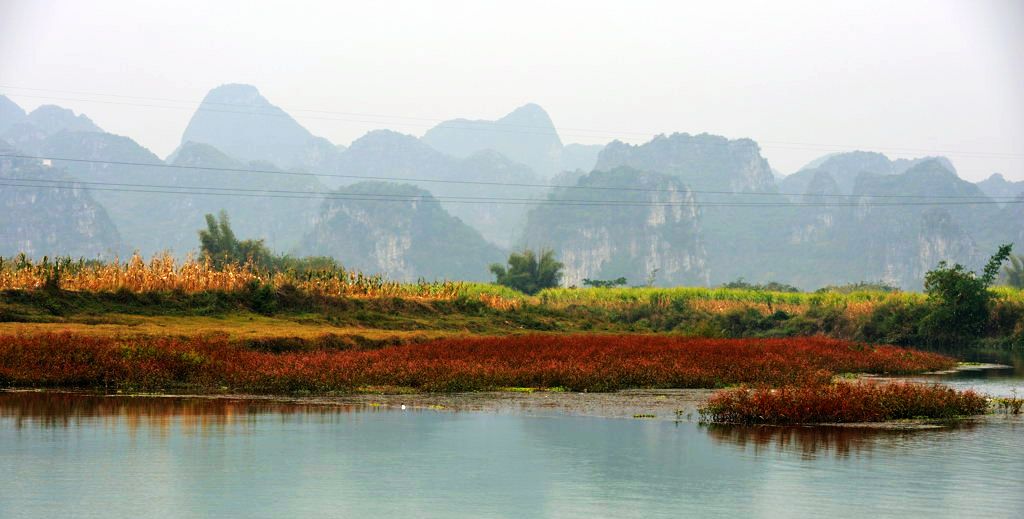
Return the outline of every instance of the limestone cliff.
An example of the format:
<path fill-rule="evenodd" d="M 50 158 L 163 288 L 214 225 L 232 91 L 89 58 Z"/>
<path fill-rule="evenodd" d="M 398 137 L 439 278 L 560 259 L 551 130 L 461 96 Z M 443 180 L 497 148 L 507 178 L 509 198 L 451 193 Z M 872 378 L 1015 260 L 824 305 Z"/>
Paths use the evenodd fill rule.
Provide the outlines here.
<path fill-rule="evenodd" d="M 448 214 L 430 193 L 411 185 L 382 182 L 362 182 L 338 190 L 334 196 L 325 200 L 312 230 L 303 239 L 298 248 L 298 254 L 332 256 L 347 267 L 369 273 L 383 273 L 393 280 L 414 281 L 420 278 L 437 279 L 486 280 L 490 278 L 488 265 L 505 260 L 505 252 L 484 240 L 480 234 L 457 218 Z"/>
<path fill-rule="evenodd" d="M 644 284 L 652 274 L 657 285 L 708 284 L 709 272 L 700 226 L 700 212 L 692 192 L 673 176 L 643 172 L 624 167 L 606 171 L 595 171 L 579 179 L 575 189 L 563 188 L 554 190 L 546 202 L 536 207 L 529 212 L 524 245 L 538 249 L 551 248 L 565 265 L 564 284 L 580 286 L 584 278 L 605 279 L 624 277 L 632 284 Z"/>
<path fill-rule="evenodd" d="M 81 184 L 75 184 L 62 170 L 43 165 L 41 161 L 0 157 L 0 190 L 0 256 L 11 256 L 22 252 L 34 258 L 62 256 L 91 259 L 96 258 L 112 258 L 122 252 L 118 232 L 105 210 Z M 0 153 L 19 153 L 14 149 L 0 146 Z M 39 182 L 31 179 L 54 181 L 61 182 Z"/>

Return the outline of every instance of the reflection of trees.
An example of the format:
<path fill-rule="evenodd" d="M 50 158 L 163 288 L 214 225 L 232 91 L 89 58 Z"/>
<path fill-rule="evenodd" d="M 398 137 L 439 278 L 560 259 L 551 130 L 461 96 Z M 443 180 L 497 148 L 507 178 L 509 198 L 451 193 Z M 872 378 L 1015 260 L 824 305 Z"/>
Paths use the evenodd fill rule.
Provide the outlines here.
<path fill-rule="evenodd" d="M 854 455 L 870 455 L 874 449 L 914 434 L 925 434 L 927 431 L 906 429 L 895 430 L 891 429 L 860 427 L 786 427 L 764 426 L 740 426 L 713 424 L 705 426 L 710 438 L 717 444 L 729 444 L 743 449 L 752 448 L 755 455 L 777 452 L 797 453 L 810 460 L 821 455 L 831 455 L 837 458 L 844 458 Z M 973 424 L 965 423 L 957 427 L 965 429 L 973 428 Z"/>
<path fill-rule="evenodd" d="M 264 400 L 211 397 L 108 396 L 65 392 L 0 392 L 0 419 L 11 419 L 16 428 L 31 427 L 51 428 L 73 426 L 83 422 L 99 420 L 106 424 L 115 425 L 123 422 L 132 432 L 141 427 L 148 427 L 158 431 L 165 431 L 173 424 L 179 424 L 183 430 L 205 432 L 233 427 L 250 427 L 259 415 L 278 414 L 285 420 L 294 415 L 312 415 L 325 419 L 344 413 L 373 410 L 375 408 L 359 405 L 312 405 Z"/>

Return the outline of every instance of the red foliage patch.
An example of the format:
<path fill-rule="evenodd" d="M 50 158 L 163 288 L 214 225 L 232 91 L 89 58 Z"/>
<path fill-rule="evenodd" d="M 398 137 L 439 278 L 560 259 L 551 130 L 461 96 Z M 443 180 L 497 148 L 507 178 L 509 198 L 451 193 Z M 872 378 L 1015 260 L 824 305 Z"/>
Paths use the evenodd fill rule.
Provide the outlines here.
<path fill-rule="evenodd" d="M 719 423 L 756 424 L 791 424 L 875 422 L 899 419 L 922 418 L 951 418 L 985 413 L 988 405 L 986 398 L 973 391 L 958 391 L 945 386 L 905 383 L 880 384 L 872 383 L 836 383 L 825 385 L 814 385 L 798 387 L 788 386 L 776 389 L 764 388 L 752 389 L 742 388 L 716 393 L 700 410 L 703 420 Z"/>
<path fill-rule="evenodd" d="M 469 391 L 508 387 L 561 387 L 576 391 L 606 391 L 627 388 L 713 388 L 736 384 L 786 385 L 828 382 L 834 374 L 845 372 L 908 373 L 950 368 L 956 361 L 941 355 L 887 346 L 872 346 L 819 337 L 776 339 L 705 339 L 635 335 L 534 335 L 510 337 L 450 339 L 371 350 L 326 350 L 280 353 L 256 352 L 217 337 L 194 338 L 118 339 L 91 337 L 65 333 L 25 336 L 0 336 L 0 385 L 159 389 L 174 387 L 255 392 L 344 391 L 367 386 L 401 386 L 430 391 Z"/>

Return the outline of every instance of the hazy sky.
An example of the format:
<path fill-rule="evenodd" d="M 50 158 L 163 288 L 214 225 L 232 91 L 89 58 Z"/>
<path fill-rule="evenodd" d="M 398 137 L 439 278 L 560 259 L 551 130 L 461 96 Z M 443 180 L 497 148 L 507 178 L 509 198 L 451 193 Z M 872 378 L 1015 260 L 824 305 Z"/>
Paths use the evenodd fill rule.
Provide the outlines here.
<path fill-rule="evenodd" d="M 1024 179 L 1024 0 L 682 2 L 678 1 L 484 2 L 263 2 L 31 1 L 0 0 L 0 90 L 27 109 L 51 102 L 83 112 L 108 131 L 130 136 L 163 157 L 174 149 L 195 105 L 211 87 L 230 82 L 254 83 L 272 102 L 288 110 L 311 109 L 343 113 L 293 112 L 311 131 L 344 145 L 371 129 L 386 127 L 420 136 L 433 122 L 455 117 L 495 118 L 526 102 L 536 102 L 549 111 L 565 142 L 645 141 L 658 132 L 706 132 L 758 140 L 772 165 L 786 174 L 825 152 L 860 148 L 882 151 L 898 158 L 938 153 L 950 156 L 964 178 L 978 180 L 997 170 L 1010 178 Z"/>

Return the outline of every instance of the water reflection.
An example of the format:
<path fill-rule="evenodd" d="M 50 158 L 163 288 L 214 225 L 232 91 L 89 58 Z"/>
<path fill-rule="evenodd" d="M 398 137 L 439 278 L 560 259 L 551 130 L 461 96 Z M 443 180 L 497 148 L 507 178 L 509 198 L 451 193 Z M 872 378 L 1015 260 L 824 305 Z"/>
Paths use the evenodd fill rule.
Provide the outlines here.
<path fill-rule="evenodd" d="M 1019 456 L 1022 423 L 1000 419 L 965 428 L 930 431 L 897 431 L 852 429 L 703 427 L 687 422 L 488 412 L 374 412 L 387 408 L 339 402 L 330 405 L 235 398 L 115 397 L 72 393 L 0 392 L 0 508 L 0 517 L 471 517 L 666 517 L 930 515 L 934 517 L 1013 516 L 1024 508 L 1024 463 Z"/>
<path fill-rule="evenodd" d="M 88 393 L 19 391 L 15 392 L 0 392 L 0 419 L 7 419 L 17 429 L 28 427 L 51 428 L 64 428 L 98 422 L 111 426 L 123 425 L 130 431 L 150 429 L 157 433 L 165 433 L 173 426 L 178 426 L 184 432 L 200 433 L 221 432 L 230 427 L 248 428 L 252 426 L 261 415 L 273 414 L 281 417 L 282 421 L 314 419 L 320 421 L 329 420 L 331 416 L 358 411 L 372 412 L 377 409 L 371 406 L 351 404 L 317 405 L 267 400 L 211 397 L 178 397 L 103 395 Z"/>
<path fill-rule="evenodd" d="M 704 427 L 709 436 L 716 445 L 730 445 L 757 455 L 781 452 L 800 455 L 804 459 L 814 459 L 820 456 L 843 458 L 854 456 L 869 455 L 878 447 L 898 443 L 911 438 L 915 435 L 927 434 L 935 430 L 891 429 L 868 427 L 786 427 L 764 426 L 741 426 L 712 424 Z M 943 427 L 944 431 L 968 431 L 976 427 L 971 422 Z"/>

